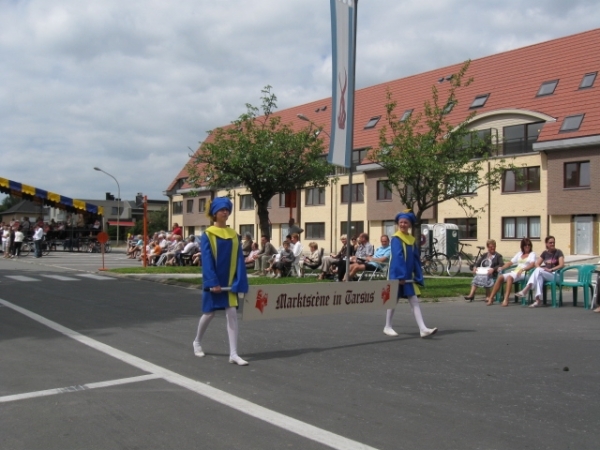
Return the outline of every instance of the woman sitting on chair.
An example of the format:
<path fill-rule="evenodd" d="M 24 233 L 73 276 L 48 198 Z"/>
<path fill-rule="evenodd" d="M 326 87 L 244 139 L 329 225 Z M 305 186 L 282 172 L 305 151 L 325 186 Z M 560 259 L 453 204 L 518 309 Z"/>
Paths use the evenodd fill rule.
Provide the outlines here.
<path fill-rule="evenodd" d="M 528 238 L 523 238 L 520 243 L 521 251 L 516 254 L 513 258 L 498 269 L 498 277 L 490 295 L 486 300 L 486 304 L 489 306 L 493 305 L 494 298 L 496 294 L 501 288 L 503 283 L 506 282 L 504 297 L 502 304 L 503 307 L 507 307 L 513 283 L 523 280 L 526 272 L 535 266 L 536 256 L 532 249 L 532 241 Z M 514 264 L 518 266 L 509 273 L 502 274 L 503 270 Z"/>
<path fill-rule="evenodd" d="M 317 243 L 311 242 L 309 246 L 311 252 L 310 255 L 305 257 L 303 265 L 311 269 L 315 269 L 321 265 L 321 257 L 319 248 Z"/>
<path fill-rule="evenodd" d="M 517 297 L 525 297 L 530 289 L 535 286 L 535 301 L 529 306 L 533 308 L 541 306 L 540 298 L 543 291 L 544 282 L 554 280 L 554 273 L 564 267 L 564 256 L 563 252 L 555 247 L 555 240 L 554 236 L 549 236 L 545 238 L 546 249 L 536 261 L 536 268 L 531 275 L 525 288 L 516 294 Z"/>
<path fill-rule="evenodd" d="M 466 301 L 473 301 L 475 293 L 477 288 L 485 288 L 486 292 L 486 298 L 489 298 L 490 290 L 494 285 L 495 281 L 494 277 L 498 272 L 499 268 L 504 265 L 504 263 L 502 255 L 496 252 L 496 241 L 491 239 L 486 242 L 486 244 L 488 251 L 480 256 L 478 260 L 475 263 L 473 270 L 474 277 L 471 285 L 472 285 L 469 295 L 464 297 Z"/>
<path fill-rule="evenodd" d="M 291 248 L 291 242 L 287 240 L 283 242 L 283 249 L 279 253 L 279 259 L 273 263 L 272 268 L 273 272 L 272 277 L 277 278 L 281 278 L 283 274 L 290 271 L 292 265 L 295 260 L 295 257 Z"/>

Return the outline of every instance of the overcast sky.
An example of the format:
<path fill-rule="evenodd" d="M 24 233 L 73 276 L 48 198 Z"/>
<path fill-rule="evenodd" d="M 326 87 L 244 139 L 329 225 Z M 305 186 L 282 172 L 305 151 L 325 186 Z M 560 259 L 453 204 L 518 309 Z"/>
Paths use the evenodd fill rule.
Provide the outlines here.
<path fill-rule="evenodd" d="M 260 89 L 271 84 L 281 109 L 331 96 L 331 72 L 330 4 L 328 0 L 225 0 L 0 0 L 0 176 L 74 198 L 101 199 L 107 191 L 117 194 L 115 181 L 92 167 L 98 166 L 119 180 L 122 199 L 132 199 L 138 191 L 158 200 L 188 159 L 190 154 L 206 136 L 206 131 L 231 122 L 245 111 L 245 103 L 260 104 Z M 358 7 L 357 89 L 464 61 L 597 28 L 600 11 L 599 0 L 505 0 L 501 2 L 452 0 L 360 0 Z"/>

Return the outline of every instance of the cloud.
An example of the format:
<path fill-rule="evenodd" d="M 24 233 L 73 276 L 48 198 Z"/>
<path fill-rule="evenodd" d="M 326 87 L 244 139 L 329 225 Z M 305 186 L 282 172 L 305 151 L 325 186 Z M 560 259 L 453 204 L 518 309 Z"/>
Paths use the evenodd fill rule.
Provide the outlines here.
<path fill-rule="evenodd" d="M 13 0 L 0 3 L 0 126 L 1 176 L 77 198 L 103 198 L 105 191 L 115 191 L 114 181 L 92 169 L 96 165 L 118 178 L 123 198 L 132 198 L 138 191 L 157 199 L 187 161 L 190 147 L 195 149 L 211 128 L 229 123 L 245 111 L 245 103 L 259 104 L 260 91 L 266 84 L 274 87 L 280 109 L 330 96 L 331 42 L 329 3 L 321 0 L 248 1 L 230 0 L 219 2 L 196 0 L 155 1 L 77 0 Z M 501 3 L 430 0 L 394 2 L 375 0 L 359 3 L 357 65 L 357 87 L 363 87 L 479 57 L 591 29 L 600 13 L 598 2 L 578 0 L 569 2 L 533 0 L 526 4 L 512 0 Z"/>

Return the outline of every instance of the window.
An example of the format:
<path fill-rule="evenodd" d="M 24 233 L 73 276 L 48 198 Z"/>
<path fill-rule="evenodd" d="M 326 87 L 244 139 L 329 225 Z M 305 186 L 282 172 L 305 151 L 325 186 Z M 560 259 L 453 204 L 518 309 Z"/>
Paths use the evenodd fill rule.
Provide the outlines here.
<path fill-rule="evenodd" d="M 351 192 L 352 194 L 351 198 L 353 203 L 360 202 L 364 202 L 364 183 L 358 183 L 356 184 L 352 184 Z M 341 185 L 342 190 L 341 199 L 341 203 L 349 203 L 349 185 Z"/>
<path fill-rule="evenodd" d="M 173 214 L 182 214 L 183 212 L 183 201 L 176 201 L 178 202 L 173 202 L 172 206 L 173 208 Z"/>
<path fill-rule="evenodd" d="M 414 110 L 415 109 L 407 109 L 403 114 L 400 120 L 400 122 L 403 122 L 407 120 L 412 114 Z"/>
<path fill-rule="evenodd" d="M 445 223 L 450 224 L 454 224 L 458 226 L 459 235 L 458 238 L 461 239 L 477 239 L 477 218 L 452 218 L 450 219 L 445 219 Z"/>
<path fill-rule="evenodd" d="M 325 239 L 325 222 L 319 223 L 305 223 L 306 231 L 305 230 L 306 235 L 306 239 L 321 239 L 321 240 Z"/>
<path fill-rule="evenodd" d="M 539 239 L 541 233 L 540 216 L 533 216 L 531 217 L 507 217 L 502 219 L 502 239 L 521 239 L 525 237 Z"/>
<path fill-rule="evenodd" d="M 112 208 L 111 206 L 111 215 L 115 216 L 119 215 L 120 217 L 122 214 L 124 209 L 123 207 L 119 207 L 119 208 L 113 206 Z"/>
<path fill-rule="evenodd" d="M 377 200 L 379 201 L 392 200 L 392 191 L 387 188 L 385 184 L 385 181 L 377 181 Z"/>
<path fill-rule="evenodd" d="M 533 145 L 537 140 L 545 122 L 537 122 L 533 123 L 504 127 L 503 132 L 504 142 L 503 151 L 505 155 L 528 153 L 533 151 Z"/>
<path fill-rule="evenodd" d="M 490 128 L 488 129 L 476 130 L 471 132 L 464 136 L 464 147 L 469 148 L 476 147 L 478 151 L 473 155 L 476 158 L 481 158 L 492 153 L 492 129 Z"/>
<path fill-rule="evenodd" d="M 249 194 L 247 195 L 241 195 L 240 198 L 240 210 L 250 210 L 254 209 L 254 201 L 251 195 Z"/>
<path fill-rule="evenodd" d="M 360 149 L 358 150 L 353 150 L 352 155 L 352 161 L 351 161 L 353 165 L 360 164 L 367 157 L 369 149 Z"/>
<path fill-rule="evenodd" d="M 240 234 L 242 237 L 243 238 L 247 232 L 248 233 L 249 233 L 252 239 L 254 240 L 254 225 L 252 224 L 248 224 L 244 225 L 240 225 Z"/>
<path fill-rule="evenodd" d="M 590 187 L 590 164 L 589 160 L 584 162 L 572 162 L 564 164 L 564 187 L 567 188 Z"/>
<path fill-rule="evenodd" d="M 201 198 L 200 200 L 199 198 L 199 211 L 200 213 L 204 213 L 206 209 L 206 200 L 205 198 Z"/>
<path fill-rule="evenodd" d="M 478 177 L 476 173 L 463 173 L 454 175 L 446 182 L 447 195 L 472 195 L 476 194 L 477 187 L 478 181 Z"/>
<path fill-rule="evenodd" d="M 443 114 L 445 115 L 449 114 L 452 110 L 456 103 L 456 101 L 450 100 L 446 105 L 443 110 Z"/>
<path fill-rule="evenodd" d="M 574 115 L 565 117 L 559 131 L 561 132 L 574 131 L 578 130 L 580 127 L 584 117 L 584 114 Z"/>
<path fill-rule="evenodd" d="M 479 108 L 484 106 L 488 99 L 490 94 L 483 94 L 485 95 L 480 95 L 476 96 L 474 100 L 470 106 L 470 110 L 471 109 Z"/>
<path fill-rule="evenodd" d="M 535 167 L 529 167 L 512 170 L 506 170 L 503 175 L 502 192 L 523 192 L 540 191 L 540 166 Z"/>
<path fill-rule="evenodd" d="M 187 226 L 189 227 L 185 227 L 187 231 L 187 236 L 195 235 L 195 227 L 193 226 Z"/>
<path fill-rule="evenodd" d="M 391 238 L 391 237 L 396 231 L 396 225 L 394 221 L 392 220 L 388 220 L 390 221 L 383 221 L 383 234 L 384 234 Z"/>
<path fill-rule="evenodd" d="M 595 81 L 596 75 L 597 77 L 597 72 L 595 72 L 591 73 L 585 74 L 579 87 L 579 89 L 589 88 L 592 87 Z"/>
<path fill-rule="evenodd" d="M 312 205 L 325 205 L 325 190 L 322 188 L 309 188 L 305 190 L 305 203 L 307 206 Z"/>
<path fill-rule="evenodd" d="M 554 80 L 550 81 L 547 81 L 543 83 L 540 87 L 536 96 L 544 96 L 553 94 L 557 85 L 559 81 L 560 80 Z"/>
<path fill-rule="evenodd" d="M 352 221 L 351 224 L 351 228 L 350 232 L 349 237 L 358 237 L 358 235 L 364 232 L 364 222 L 362 221 Z M 347 222 L 343 221 L 345 222 L 341 222 L 340 227 L 340 235 L 343 234 L 347 234 Z"/>
<path fill-rule="evenodd" d="M 187 200 L 186 201 L 186 212 L 189 213 L 193 213 L 194 201 L 193 199 L 189 199 Z"/>
<path fill-rule="evenodd" d="M 364 129 L 367 129 L 374 128 L 377 124 L 381 117 L 382 116 L 375 116 L 374 118 L 373 116 L 365 126 Z"/>

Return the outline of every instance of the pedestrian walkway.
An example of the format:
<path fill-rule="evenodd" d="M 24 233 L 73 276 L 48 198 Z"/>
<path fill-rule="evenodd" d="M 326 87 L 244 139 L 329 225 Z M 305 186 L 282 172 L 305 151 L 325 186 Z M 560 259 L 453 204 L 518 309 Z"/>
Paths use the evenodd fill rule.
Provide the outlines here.
<path fill-rule="evenodd" d="M 82 281 L 82 279 L 90 279 L 102 281 L 116 280 L 112 277 L 86 273 L 75 273 L 70 276 L 59 275 L 51 273 L 43 274 L 45 273 L 37 273 L 33 276 L 29 271 L 27 275 L 6 275 L 0 276 L 0 283 L 9 281 L 30 282 L 37 282 L 44 281 L 44 278 L 67 282 L 76 281 Z"/>

